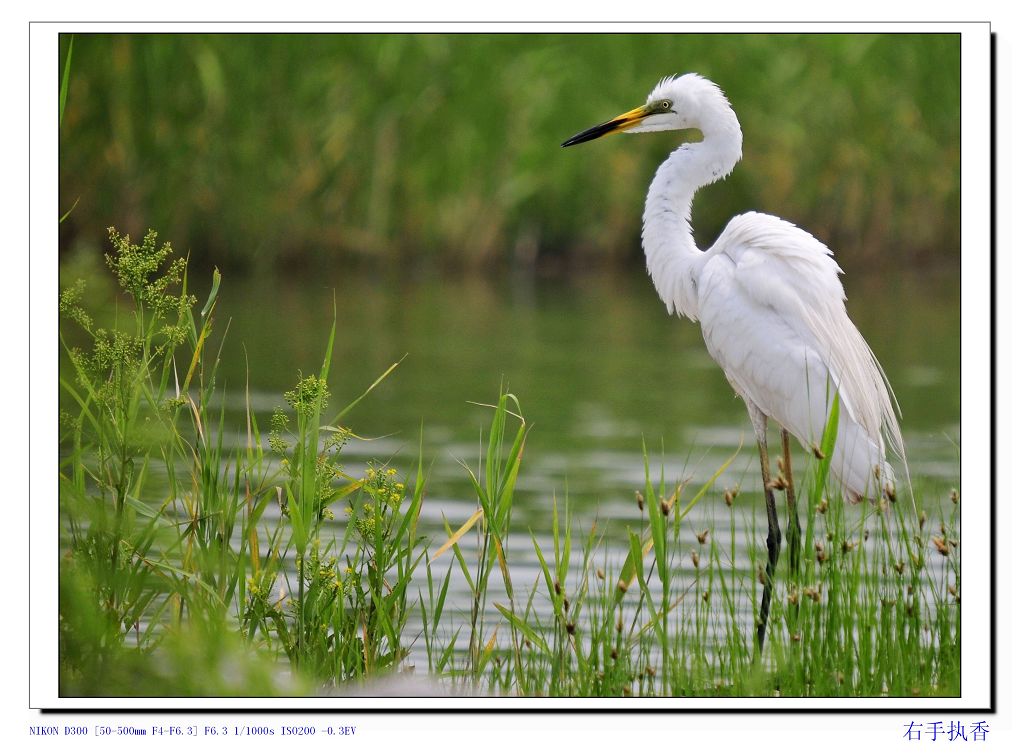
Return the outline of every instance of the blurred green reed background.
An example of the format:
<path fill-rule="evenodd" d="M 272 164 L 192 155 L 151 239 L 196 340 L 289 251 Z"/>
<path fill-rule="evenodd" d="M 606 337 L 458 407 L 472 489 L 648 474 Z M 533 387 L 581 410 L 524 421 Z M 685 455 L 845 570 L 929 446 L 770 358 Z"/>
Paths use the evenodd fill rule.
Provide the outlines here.
<path fill-rule="evenodd" d="M 563 138 L 642 102 L 661 76 L 695 70 L 721 85 L 744 126 L 744 159 L 730 178 L 699 193 L 694 212 L 700 243 L 709 245 L 732 214 L 751 209 L 775 213 L 802 225 L 835 248 L 844 267 L 875 263 L 924 264 L 959 259 L 960 49 L 958 35 L 736 35 L 449 34 L 379 35 L 76 35 L 69 95 L 60 135 L 60 213 L 77 204 L 61 228 L 61 250 L 102 247 L 110 223 L 137 237 L 153 226 L 196 262 L 253 270 L 313 267 L 340 259 L 429 267 L 551 266 L 565 268 L 638 259 L 642 198 L 656 166 L 676 143 L 676 134 L 615 138 L 571 150 L 559 149 Z"/>

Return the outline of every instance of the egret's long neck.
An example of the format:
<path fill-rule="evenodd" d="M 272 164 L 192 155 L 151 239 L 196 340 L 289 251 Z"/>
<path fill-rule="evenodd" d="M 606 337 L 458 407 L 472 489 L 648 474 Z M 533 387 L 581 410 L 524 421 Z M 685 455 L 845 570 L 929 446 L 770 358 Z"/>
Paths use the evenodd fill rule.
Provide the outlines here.
<path fill-rule="evenodd" d="M 691 226 L 691 209 L 694 196 L 698 189 L 727 176 L 741 156 L 741 131 L 733 112 L 727 106 L 711 123 L 702 126 L 703 140 L 697 143 L 685 144 L 674 151 L 658 169 L 648 191 L 643 219 L 642 237 L 648 270 L 657 291 L 669 310 L 697 321 L 699 317 L 697 284 L 705 254 L 696 247 Z"/>

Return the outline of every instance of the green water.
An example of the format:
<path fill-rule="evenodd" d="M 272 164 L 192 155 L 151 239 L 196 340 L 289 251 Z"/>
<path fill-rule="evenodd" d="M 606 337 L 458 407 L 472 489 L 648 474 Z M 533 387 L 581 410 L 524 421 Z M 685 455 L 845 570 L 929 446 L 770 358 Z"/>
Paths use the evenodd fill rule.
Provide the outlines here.
<path fill-rule="evenodd" d="M 613 521 L 638 516 L 632 492 L 643 484 L 642 439 L 648 444 L 656 470 L 664 465 L 667 484 L 687 477 L 703 482 L 743 443 L 742 453 L 720 480 L 719 487 L 741 485 L 748 493 L 740 497 L 757 506 L 758 458 L 745 408 L 705 351 L 698 325 L 668 316 L 642 270 L 559 279 L 354 275 L 338 267 L 313 277 L 225 280 L 220 296 L 217 329 L 230 321 L 220 369 L 231 406 L 241 406 L 246 360 L 251 401 L 265 421 L 301 372 L 308 374 L 319 369 L 336 300 L 337 336 L 330 379 L 334 410 L 349 402 L 395 361 L 405 358 L 397 370 L 347 417 L 355 434 L 379 439 L 350 446 L 350 473 L 368 458 L 393 459 L 397 467 L 410 473 L 422 433 L 424 461 L 432 466 L 425 518 L 466 518 L 474 505 L 460 460 L 477 467 L 480 434 L 490 419 L 489 409 L 473 404 L 494 402 L 502 381 L 517 395 L 530 424 L 515 516 L 519 526 L 548 529 L 551 498 L 568 492 L 575 509 Z M 903 411 L 903 429 L 916 490 L 939 499 L 959 483 L 960 379 L 960 316 L 958 286 L 952 270 L 848 275 L 845 279 L 850 314 L 884 366 Z M 715 498 L 695 520 L 711 517 Z M 806 459 L 798 450 L 794 467 L 802 468 Z"/>

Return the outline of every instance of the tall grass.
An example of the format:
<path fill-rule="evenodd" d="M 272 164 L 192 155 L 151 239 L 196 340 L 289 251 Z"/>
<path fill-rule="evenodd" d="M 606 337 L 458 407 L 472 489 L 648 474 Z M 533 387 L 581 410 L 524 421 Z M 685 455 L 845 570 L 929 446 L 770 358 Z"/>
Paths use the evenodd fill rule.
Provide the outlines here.
<path fill-rule="evenodd" d="M 338 462 L 352 432 L 338 423 L 361 397 L 324 424 L 332 336 L 319 374 L 302 379 L 284 397 L 292 411 L 275 410 L 266 438 L 249 406 L 237 448 L 230 450 L 221 390 L 216 383 L 217 356 L 209 354 L 219 281 L 217 272 L 208 302 L 196 316 L 196 299 L 187 292 L 186 264 L 150 231 L 139 246 L 111 228 L 108 264 L 131 303 L 130 314 L 111 329 L 97 328 L 82 303 L 85 284 L 71 286 L 61 294 L 61 312 L 80 329 L 86 348 L 65 345 L 71 373 L 62 378 L 61 516 L 66 554 L 61 566 L 62 690 L 97 693 L 108 665 L 121 666 L 178 642 L 197 625 L 256 650 L 248 655 L 254 669 L 270 674 L 276 660 L 284 656 L 302 682 L 340 682 L 398 666 L 406 654 L 403 642 L 410 576 L 423 556 L 416 524 L 425 485 L 420 465 L 412 490 L 386 465 L 371 465 L 360 478 L 349 476 Z M 322 527 L 337 502 L 348 501 L 347 525 L 340 542 Z"/>
<path fill-rule="evenodd" d="M 954 493 L 948 516 L 940 512 L 938 536 L 927 530 L 926 513 L 918 520 L 904 501 L 849 507 L 833 498 L 826 484 L 827 462 L 813 458 L 800 485 L 799 507 L 809 510 L 796 571 L 785 557 L 775 577 L 775 599 L 763 658 L 756 655 L 754 632 L 759 586 L 764 586 L 762 540 L 753 524 L 762 506 L 757 499 L 743 510 L 730 491 L 707 503 L 714 478 L 695 491 L 653 480 L 646 461 L 646 488 L 638 495 L 644 514 L 642 529 L 629 532 L 626 557 L 615 556 L 594 525 L 576 528 L 568 505 L 552 505 L 552 551 L 545 551 L 533 541 L 542 576 L 528 594 L 525 608 L 515 613 L 496 607 L 525 640 L 503 646 L 502 661 L 492 661 L 481 686 L 491 692 L 544 696 L 881 696 L 958 695 L 960 686 L 959 495 Z M 696 530 L 681 524 L 697 503 L 727 504 L 729 528 Z M 743 573 L 732 562 L 741 543 L 751 555 L 751 569 Z M 736 540 L 737 514 L 751 517 L 747 542 Z M 826 458 L 836 437 L 835 411 L 821 449 Z M 484 668 L 470 665 L 475 677 Z"/>
<path fill-rule="evenodd" d="M 68 369 L 61 376 L 61 444 L 60 689 L 65 695 L 296 694 L 331 691 L 409 668 L 413 649 L 423 653 L 439 688 L 531 696 L 733 695 L 846 696 L 955 695 L 960 687 L 959 495 L 916 518 L 903 502 L 847 508 L 826 489 L 827 465 L 813 457 L 797 487 L 808 516 L 795 571 L 784 557 L 775 578 L 775 601 L 763 656 L 754 650 L 754 616 L 760 576 L 757 496 L 714 488 L 726 464 L 697 488 L 655 477 L 645 451 L 645 485 L 637 496 L 643 517 L 622 548 L 607 541 L 598 521 L 579 520 L 568 495 L 551 497 L 550 541 L 543 530 L 530 532 L 540 576 L 533 583 L 519 583 L 510 538 L 524 536 L 511 521 L 529 426 L 517 397 L 501 389 L 476 471 L 464 465 L 478 508 L 460 525 L 448 522 L 445 535 L 433 541 L 418 526 L 428 495 L 423 457 L 404 474 L 385 461 L 354 470 L 345 463 L 344 447 L 356 435 L 347 421 L 352 410 L 395 366 L 339 411 L 330 410 L 329 382 L 335 329 L 329 336 L 321 365 L 309 376 L 300 375 L 266 423 L 247 403 L 242 427 L 228 425 L 214 344 L 219 274 L 202 309 L 189 291 L 187 265 L 151 232 L 137 245 L 111 228 L 107 261 L 126 301 L 111 328 L 98 327 L 84 304 L 83 283 L 64 289 L 60 302 Z M 697 505 L 726 504 L 729 525 L 694 530 L 688 520 Z M 820 450 L 827 457 L 838 427 L 833 417 Z M 733 564 L 744 547 L 752 555 L 749 569 Z"/>
<path fill-rule="evenodd" d="M 569 256 L 582 262 L 613 261 L 639 253 L 640 205 L 655 167 L 677 142 L 672 134 L 604 141 L 592 153 L 559 150 L 564 137 L 638 104 L 661 76 L 695 70 L 717 82 L 729 96 L 744 128 L 744 160 L 730 179 L 705 191 L 695 210 L 701 243 L 710 243 L 732 215 L 754 208 L 796 221 L 833 246 L 843 265 L 955 257 L 959 252 L 960 44 L 958 35 L 924 34 L 571 34 L 77 35 L 74 39 L 74 77 L 63 113 L 74 143 L 62 135 L 61 206 L 80 200 L 79 208 L 61 230 L 62 248 L 101 244 L 105 217 L 123 217 L 124 228 L 139 235 L 150 222 L 193 250 L 195 260 L 259 268 L 303 264 L 319 269 L 342 258 L 432 266 L 530 265 Z"/>

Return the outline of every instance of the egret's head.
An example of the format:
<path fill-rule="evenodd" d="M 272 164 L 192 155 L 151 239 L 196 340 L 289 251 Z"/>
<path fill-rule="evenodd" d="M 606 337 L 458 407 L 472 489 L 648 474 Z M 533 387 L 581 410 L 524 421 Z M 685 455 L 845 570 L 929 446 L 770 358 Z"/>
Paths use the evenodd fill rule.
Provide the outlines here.
<path fill-rule="evenodd" d="M 732 111 L 724 95 L 717 85 L 697 74 L 689 74 L 664 78 L 651 91 L 645 104 L 598 125 L 581 132 L 564 142 L 562 146 L 570 146 L 592 140 L 608 134 L 625 132 L 632 133 L 692 129 L 697 129 L 703 132 L 715 126 L 715 121 L 721 118 L 735 122 Z"/>

